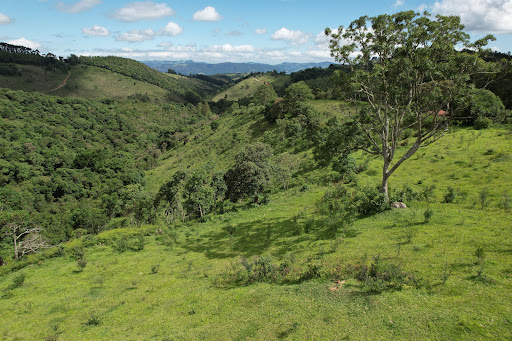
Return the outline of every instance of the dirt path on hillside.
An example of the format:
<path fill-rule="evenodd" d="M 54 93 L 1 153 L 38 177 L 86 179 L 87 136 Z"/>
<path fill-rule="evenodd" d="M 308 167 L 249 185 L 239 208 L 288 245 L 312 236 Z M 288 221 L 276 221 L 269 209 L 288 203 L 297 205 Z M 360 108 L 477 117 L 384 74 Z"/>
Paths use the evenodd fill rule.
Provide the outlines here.
<path fill-rule="evenodd" d="M 259 82 L 261 82 L 267 85 L 271 85 L 266 81 L 265 81 L 258 79 L 254 77 L 252 77 L 253 79 Z"/>
<path fill-rule="evenodd" d="M 48 91 L 46 92 L 52 92 L 57 90 L 61 88 L 66 85 L 67 81 L 69 78 L 71 74 L 71 71 L 69 71 L 67 76 L 64 80 L 62 84 L 55 88 Z"/>

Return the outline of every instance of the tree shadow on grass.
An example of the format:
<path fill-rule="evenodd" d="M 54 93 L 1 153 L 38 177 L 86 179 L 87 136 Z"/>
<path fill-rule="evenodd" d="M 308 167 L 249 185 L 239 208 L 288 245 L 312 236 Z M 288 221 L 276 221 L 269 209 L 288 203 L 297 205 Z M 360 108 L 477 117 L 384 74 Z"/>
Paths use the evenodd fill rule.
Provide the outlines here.
<path fill-rule="evenodd" d="M 297 232 L 300 227 L 291 219 L 270 219 L 266 220 L 261 219 L 253 221 L 237 224 L 223 223 L 222 228 L 201 235 L 200 238 L 193 239 L 189 239 L 180 246 L 187 250 L 204 254 L 209 258 L 231 258 L 237 256 L 249 257 L 262 254 L 270 250 L 275 254 L 284 254 L 293 250 L 295 245 L 307 240 L 313 240 L 314 238 L 307 234 Z"/>
<path fill-rule="evenodd" d="M 292 218 L 276 218 L 274 219 L 260 219 L 253 221 L 236 224 L 227 222 L 219 223 L 219 226 L 194 238 L 189 237 L 179 245 L 185 250 L 204 254 L 211 259 L 219 259 L 232 258 L 237 256 L 250 257 L 267 253 L 275 255 L 284 255 L 298 249 L 303 242 L 312 242 L 324 240 L 333 240 L 338 237 L 351 238 L 358 236 L 362 232 L 350 225 L 346 226 L 330 227 L 327 218 L 305 221 Z"/>

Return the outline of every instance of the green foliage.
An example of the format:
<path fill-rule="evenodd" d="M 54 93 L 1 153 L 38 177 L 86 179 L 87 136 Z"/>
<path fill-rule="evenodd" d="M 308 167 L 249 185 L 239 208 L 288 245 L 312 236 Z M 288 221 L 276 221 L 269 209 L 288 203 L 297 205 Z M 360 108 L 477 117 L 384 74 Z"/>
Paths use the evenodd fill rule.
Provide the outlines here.
<path fill-rule="evenodd" d="M 505 118 L 505 108 L 500 98 L 490 91 L 486 89 L 471 89 L 468 93 L 458 98 L 455 104 L 455 118 L 459 120 L 462 124 L 472 125 L 477 129 L 487 129 L 492 122 L 504 122 Z"/>
<path fill-rule="evenodd" d="M 444 202 L 447 203 L 452 203 L 455 201 L 456 195 L 455 191 L 452 187 L 448 186 L 447 191 L 444 196 Z"/>
<path fill-rule="evenodd" d="M 433 209 L 431 207 L 427 207 L 425 211 L 424 212 L 424 222 L 426 223 L 430 222 L 431 219 L 434 213 Z"/>
<path fill-rule="evenodd" d="M 333 170 L 341 174 L 346 177 L 353 173 L 357 171 L 358 168 L 357 165 L 355 158 L 349 154 L 341 154 L 333 158 L 332 165 Z"/>
<path fill-rule="evenodd" d="M 265 84 L 258 87 L 253 97 L 253 103 L 264 106 L 268 104 L 272 104 L 278 97 L 272 85 L 268 84 Z"/>
<path fill-rule="evenodd" d="M 259 142 L 247 146 L 235 156 L 235 166 L 227 171 L 225 177 L 227 188 L 226 195 L 233 203 L 247 196 L 254 196 L 257 203 L 258 195 L 262 194 L 269 184 L 271 179 L 271 159 L 273 155 L 272 149 L 269 145 Z"/>
<path fill-rule="evenodd" d="M 88 260 L 84 257 L 82 257 L 78 259 L 76 263 L 77 263 L 77 268 L 78 266 L 79 271 L 83 271 L 83 270 L 86 266 L 88 262 Z"/>
<path fill-rule="evenodd" d="M 363 288 L 368 292 L 378 294 L 388 290 L 402 290 L 406 286 L 410 286 L 419 287 L 421 283 L 414 275 L 403 271 L 400 265 L 398 264 L 383 262 L 379 254 L 373 257 L 373 261 L 368 265 L 365 258 L 362 263 L 362 264 L 354 266 L 350 271 L 351 275 L 353 276 L 363 284 Z"/>
<path fill-rule="evenodd" d="M 284 99 L 287 106 L 292 106 L 299 102 L 303 102 L 314 99 L 314 96 L 310 89 L 305 82 L 300 81 L 290 85 L 285 91 Z"/>
<path fill-rule="evenodd" d="M 20 287 L 24 284 L 26 277 L 26 273 L 22 272 L 21 272 L 17 274 L 16 274 L 13 279 L 11 283 L 8 287 L 7 289 L 9 290 L 13 290 Z"/>
<path fill-rule="evenodd" d="M 458 52 L 458 46 L 462 45 L 478 52 L 494 37 L 487 36 L 473 43 L 469 43 L 469 35 L 465 33 L 459 17 L 438 15 L 434 18 L 427 13 L 421 15 L 413 11 L 406 11 L 390 15 L 381 15 L 373 17 L 363 16 L 355 20 L 346 27 L 340 26 L 335 32 L 328 28 L 324 31 L 330 38 L 330 50 L 336 61 L 350 67 L 351 73 L 339 73 L 356 108 L 356 112 L 352 117 L 357 123 L 359 134 L 366 144 L 359 144 L 355 147 L 373 154 L 383 156 L 383 170 L 381 190 L 389 202 L 388 183 L 389 178 L 401 164 L 412 156 L 421 147 L 432 143 L 443 135 L 452 116 L 446 113 L 452 103 L 472 89 L 468 81 L 472 74 L 493 72 L 497 67 L 478 58 L 480 53 Z M 395 152 L 405 128 L 414 128 L 417 137 L 411 146 L 395 160 Z"/>

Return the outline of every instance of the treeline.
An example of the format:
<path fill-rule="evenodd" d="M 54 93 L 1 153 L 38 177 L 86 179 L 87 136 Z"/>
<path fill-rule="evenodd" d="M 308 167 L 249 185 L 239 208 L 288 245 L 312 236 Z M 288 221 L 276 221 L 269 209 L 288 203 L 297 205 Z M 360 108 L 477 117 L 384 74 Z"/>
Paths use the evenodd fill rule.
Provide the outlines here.
<path fill-rule="evenodd" d="M 55 70 L 57 69 L 64 70 L 68 69 L 66 62 L 62 59 L 51 53 L 41 55 L 39 50 L 35 50 L 22 46 L 13 45 L 5 43 L 0 43 L 0 63 L 7 63 L 42 66 Z"/>

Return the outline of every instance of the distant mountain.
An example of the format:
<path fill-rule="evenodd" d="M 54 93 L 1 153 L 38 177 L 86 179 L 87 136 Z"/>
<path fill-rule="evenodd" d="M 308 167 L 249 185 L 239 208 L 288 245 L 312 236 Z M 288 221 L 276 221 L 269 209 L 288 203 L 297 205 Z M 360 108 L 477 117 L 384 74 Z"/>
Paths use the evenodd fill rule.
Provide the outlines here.
<path fill-rule="evenodd" d="M 188 60 L 186 61 L 145 61 L 141 62 L 148 66 L 161 72 L 167 72 L 170 68 L 178 73 L 186 75 L 193 74 L 203 74 L 208 75 L 232 73 L 266 72 L 275 70 L 278 72 L 284 72 L 289 73 L 299 71 L 305 69 L 316 67 L 325 68 L 334 63 L 329 62 L 311 63 L 283 63 L 275 65 L 256 63 L 224 63 L 212 64 Z"/>

